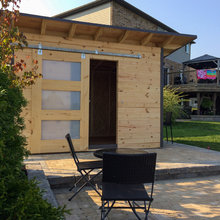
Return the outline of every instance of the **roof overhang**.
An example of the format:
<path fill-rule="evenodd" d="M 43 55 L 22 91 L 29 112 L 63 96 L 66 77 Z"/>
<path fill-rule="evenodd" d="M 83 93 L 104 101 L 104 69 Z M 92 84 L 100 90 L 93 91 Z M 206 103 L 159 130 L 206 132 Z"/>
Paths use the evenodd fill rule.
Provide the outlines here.
<path fill-rule="evenodd" d="M 183 62 L 184 65 L 195 69 L 204 69 L 215 68 L 219 68 L 220 60 L 220 58 L 211 56 L 209 55 L 205 55 L 194 59 Z"/>
<path fill-rule="evenodd" d="M 20 31 L 27 33 L 37 34 L 41 35 L 58 36 L 62 37 L 66 39 L 81 39 L 86 40 L 106 42 L 110 42 L 122 44 L 134 45 L 164 48 L 164 56 L 171 54 L 171 53 L 196 39 L 198 37 L 195 35 L 189 35 L 176 33 L 145 30 L 131 28 L 117 27 L 113 26 L 90 23 L 68 20 L 56 18 L 37 16 L 38 15 L 25 14 L 21 13 L 18 21 L 15 25 L 19 27 Z"/>

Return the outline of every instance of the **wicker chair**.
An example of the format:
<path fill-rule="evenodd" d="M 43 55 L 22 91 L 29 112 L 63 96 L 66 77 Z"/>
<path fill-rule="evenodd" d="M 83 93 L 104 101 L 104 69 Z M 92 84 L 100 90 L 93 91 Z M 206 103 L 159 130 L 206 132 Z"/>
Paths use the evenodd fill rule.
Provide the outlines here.
<path fill-rule="evenodd" d="M 111 210 L 112 208 L 116 208 L 131 209 L 138 219 L 141 219 L 135 209 L 144 209 L 145 213 L 145 220 L 147 219 L 151 204 L 153 200 L 154 174 L 155 174 L 156 158 L 156 153 L 151 153 L 131 155 L 125 154 L 103 153 L 103 175 L 102 190 L 102 194 L 101 201 L 102 199 L 101 214 L 101 220 L 104 220 Z M 114 207 L 115 201 L 127 201 L 130 206 L 123 207 L 118 206 Z M 149 195 L 144 185 L 146 183 L 150 183 L 151 189 Z M 143 205 L 138 204 L 137 201 L 142 203 L 143 201 Z"/>

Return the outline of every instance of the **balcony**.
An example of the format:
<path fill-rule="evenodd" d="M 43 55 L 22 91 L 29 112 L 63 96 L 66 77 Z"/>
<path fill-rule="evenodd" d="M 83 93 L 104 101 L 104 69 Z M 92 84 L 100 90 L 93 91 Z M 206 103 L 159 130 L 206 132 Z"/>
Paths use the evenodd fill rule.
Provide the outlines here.
<path fill-rule="evenodd" d="M 203 77 L 199 76 L 196 70 L 191 70 L 193 71 L 175 72 L 167 73 L 167 76 L 165 76 L 165 85 L 170 85 L 175 88 L 177 88 L 182 92 L 220 92 L 220 77 L 219 70 L 206 77 L 202 76 Z"/>

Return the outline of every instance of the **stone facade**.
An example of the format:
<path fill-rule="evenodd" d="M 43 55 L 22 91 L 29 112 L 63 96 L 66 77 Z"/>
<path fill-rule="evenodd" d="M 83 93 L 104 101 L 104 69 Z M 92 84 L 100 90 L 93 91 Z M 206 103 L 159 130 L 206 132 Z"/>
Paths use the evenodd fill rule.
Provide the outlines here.
<path fill-rule="evenodd" d="M 150 30 L 157 31 L 165 31 L 153 23 L 145 19 L 137 14 L 126 8 L 120 5 L 113 1 L 112 4 L 112 24 L 113 26 L 128 27 L 133 28 Z"/>

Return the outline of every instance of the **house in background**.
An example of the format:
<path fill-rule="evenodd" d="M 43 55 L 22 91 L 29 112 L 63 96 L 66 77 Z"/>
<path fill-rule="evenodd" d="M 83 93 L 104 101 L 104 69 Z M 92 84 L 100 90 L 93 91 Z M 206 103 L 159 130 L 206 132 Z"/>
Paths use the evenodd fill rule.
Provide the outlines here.
<path fill-rule="evenodd" d="M 220 69 L 220 58 L 212 56 L 205 54 L 205 55 L 198 57 L 194 59 L 183 62 L 183 67 L 178 71 L 173 71 L 169 73 L 169 79 L 168 84 L 175 88 L 177 88 L 187 96 L 190 102 L 184 104 L 191 106 L 195 114 L 200 115 L 200 114 L 204 115 L 211 114 L 216 115 L 220 115 L 220 77 L 219 73 Z"/>
<path fill-rule="evenodd" d="M 155 31 L 160 31 L 178 33 L 178 32 L 159 21 L 142 11 L 130 4 L 123 0 L 97 0 L 85 5 L 73 9 L 54 16 L 56 18 L 68 19 L 72 20 L 102 24 L 123 27 L 148 30 Z M 164 58 L 164 84 L 167 84 L 167 81 L 169 81 L 169 72 L 179 71 L 182 67 L 182 63 L 186 61 L 190 60 L 191 50 L 191 42 L 182 47 L 178 49 L 168 56 Z M 149 37 L 143 40 L 142 45 L 147 45 L 153 35 L 149 35 Z M 129 31 L 125 31 L 125 33 L 121 40 L 123 42 L 129 34 Z M 173 38 L 164 44 L 172 43 Z M 97 37 L 102 33 L 98 33 Z"/>

